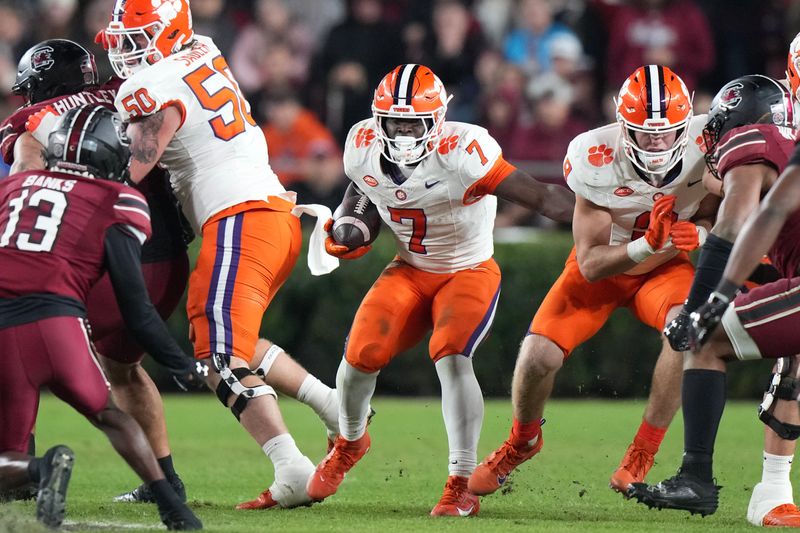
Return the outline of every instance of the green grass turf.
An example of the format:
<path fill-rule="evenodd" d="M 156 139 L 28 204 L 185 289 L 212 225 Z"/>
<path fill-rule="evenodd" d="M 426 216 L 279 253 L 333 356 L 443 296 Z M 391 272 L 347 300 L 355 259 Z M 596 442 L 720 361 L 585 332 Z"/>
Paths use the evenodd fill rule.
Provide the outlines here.
<path fill-rule="evenodd" d="M 502 493 L 483 498 L 478 518 L 432 518 L 427 515 L 440 496 L 447 473 L 447 446 L 438 399 L 379 398 L 373 403 L 378 412 L 370 429 L 374 447 L 348 476 L 338 494 L 310 508 L 256 512 L 238 512 L 232 509 L 237 502 L 254 497 L 271 483 L 273 469 L 261 451 L 211 395 L 167 396 L 165 400 L 175 465 L 187 485 L 191 505 L 210 531 L 386 531 L 676 531 L 730 531 L 751 529 L 744 518 L 752 485 L 759 480 L 763 430 L 755 415 L 755 402 L 728 404 L 717 443 L 716 472 L 722 489 L 720 510 L 706 519 L 675 511 L 653 511 L 613 493 L 606 485 L 638 426 L 643 409 L 643 402 L 587 400 L 583 401 L 554 401 L 548 404 L 544 451 L 513 475 Z M 128 531 L 162 529 L 154 505 L 111 503 L 111 497 L 139 484 L 133 473 L 114 452 L 101 433 L 52 395 L 43 397 L 36 436 L 40 451 L 60 442 L 70 445 L 76 451 L 76 464 L 68 496 L 67 530 L 81 531 Z M 316 463 L 324 456 L 325 432 L 311 410 L 291 400 L 281 399 L 282 411 L 300 448 Z M 478 458 L 482 458 L 506 437 L 511 409 L 507 401 L 488 401 Z M 648 478 L 653 482 L 671 476 L 679 464 L 682 442 L 682 426 L 679 415 Z M 37 530 L 32 502 L 0 505 L 0 532 Z"/>

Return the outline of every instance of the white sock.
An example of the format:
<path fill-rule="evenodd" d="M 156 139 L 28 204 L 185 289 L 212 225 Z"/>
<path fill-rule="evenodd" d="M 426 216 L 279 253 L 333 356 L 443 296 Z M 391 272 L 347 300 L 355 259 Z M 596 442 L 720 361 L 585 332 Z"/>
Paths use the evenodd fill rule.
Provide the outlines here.
<path fill-rule="evenodd" d="M 477 447 L 483 418 L 484 408 L 482 393 L 474 373 L 471 359 L 459 354 L 444 357 L 437 361 L 435 366 L 442 390 L 442 411 L 449 443 L 449 475 L 469 477 L 477 465 Z"/>
<path fill-rule="evenodd" d="M 338 397 L 335 389 L 330 388 L 313 375 L 309 374 L 305 379 L 298 390 L 297 396 L 297 400 L 309 406 L 320 418 L 330 433 L 338 434 L 339 416 Z"/>
<path fill-rule="evenodd" d="M 298 448 L 292 436 L 288 433 L 284 433 L 270 439 L 262 447 L 264 452 L 273 464 L 276 472 L 282 467 L 289 465 L 296 461 L 302 460 L 304 457 Z"/>
<path fill-rule="evenodd" d="M 380 372 L 368 373 L 362 372 L 351 365 L 343 358 L 338 370 L 336 382 L 339 399 L 339 427 L 340 433 L 345 440 L 354 441 L 365 435 L 370 406 L 370 401 L 375 389 L 377 377 Z"/>
<path fill-rule="evenodd" d="M 765 452 L 763 454 L 762 483 L 775 484 L 790 484 L 790 473 L 793 459 L 793 455 L 787 456 L 776 455 Z"/>

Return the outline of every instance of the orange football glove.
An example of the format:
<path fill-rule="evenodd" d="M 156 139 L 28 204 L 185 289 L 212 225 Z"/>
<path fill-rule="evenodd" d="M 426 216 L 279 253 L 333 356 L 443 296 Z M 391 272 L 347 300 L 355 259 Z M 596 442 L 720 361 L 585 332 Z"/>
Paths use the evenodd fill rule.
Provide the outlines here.
<path fill-rule="evenodd" d="M 95 36 L 94 41 L 95 43 L 100 45 L 106 50 L 110 49 L 108 38 L 106 34 L 105 29 L 101 29 Z"/>
<path fill-rule="evenodd" d="M 58 121 L 59 115 L 51 105 L 48 105 L 37 112 L 29 116 L 25 124 L 26 131 L 30 133 L 37 141 L 46 146 L 49 134 L 55 127 Z"/>
<path fill-rule="evenodd" d="M 333 223 L 333 219 L 328 219 L 324 226 L 325 231 L 329 234 L 325 242 L 325 249 L 328 254 L 341 259 L 346 259 L 350 260 L 359 258 L 366 254 L 371 249 L 371 245 L 361 246 L 351 250 L 347 247 L 336 242 L 331 235 L 331 231 Z"/>
<path fill-rule="evenodd" d="M 677 249 L 688 252 L 692 251 L 701 246 L 700 236 L 696 225 L 688 220 L 682 220 L 672 224 L 670 231 L 670 235 L 673 244 Z"/>
<path fill-rule="evenodd" d="M 653 208 L 650 214 L 649 226 L 645 233 L 644 237 L 653 250 L 658 250 L 662 248 L 669 238 L 672 225 L 672 212 L 676 198 L 674 195 L 665 195 L 655 201 Z"/>

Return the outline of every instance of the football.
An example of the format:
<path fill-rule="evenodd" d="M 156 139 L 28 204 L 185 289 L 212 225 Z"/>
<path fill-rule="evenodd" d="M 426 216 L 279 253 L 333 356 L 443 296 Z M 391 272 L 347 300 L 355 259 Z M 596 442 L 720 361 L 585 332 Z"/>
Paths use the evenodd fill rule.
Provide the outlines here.
<path fill-rule="evenodd" d="M 345 198 L 336 210 L 333 217 L 334 222 L 331 230 L 333 239 L 338 243 L 343 245 L 352 250 L 358 247 L 371 244 L 378 236 L 381 225 L 381 220 L 377 208 L 366 195 L 358 195 Z"/>

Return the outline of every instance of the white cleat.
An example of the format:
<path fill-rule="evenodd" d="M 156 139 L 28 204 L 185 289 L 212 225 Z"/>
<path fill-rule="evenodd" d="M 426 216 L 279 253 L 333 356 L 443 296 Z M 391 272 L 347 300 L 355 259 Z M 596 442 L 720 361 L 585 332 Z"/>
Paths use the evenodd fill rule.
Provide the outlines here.
<path fill-rule="evenodd" d="M 791 484 L 766 484 L 760 481 L 753 489 L 747 512 L 747 518 L 750 523 L 756 526 L 764 526 L 764 517 L 774 509 L 785 504 L 793 504 L 793 497 Z"/>

